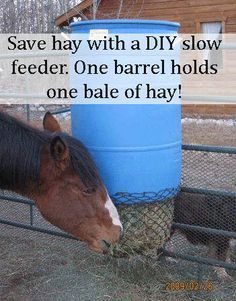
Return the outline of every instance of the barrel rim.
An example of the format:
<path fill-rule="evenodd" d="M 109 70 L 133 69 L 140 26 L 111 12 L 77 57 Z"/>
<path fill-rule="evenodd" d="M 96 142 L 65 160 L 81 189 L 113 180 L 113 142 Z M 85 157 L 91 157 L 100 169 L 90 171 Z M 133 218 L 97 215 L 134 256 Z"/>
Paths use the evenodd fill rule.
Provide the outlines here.
<path fill-rule="evenodd" d="M 180 23 L 176 22 L 169 21 L 165 20 L 154 20 L 134 19 L 100 19 L 98 20 L 87 20 L 83 21 L 75 22 L 70 23 L 70 27 L 80 26 L 81 25 L 85 25 L 108 24 L 146 24 L 151 25 L 151 24 L 155 25 L 159 25 L 172 27 L 176 27 L 177 30 L 180 26 Z"/>

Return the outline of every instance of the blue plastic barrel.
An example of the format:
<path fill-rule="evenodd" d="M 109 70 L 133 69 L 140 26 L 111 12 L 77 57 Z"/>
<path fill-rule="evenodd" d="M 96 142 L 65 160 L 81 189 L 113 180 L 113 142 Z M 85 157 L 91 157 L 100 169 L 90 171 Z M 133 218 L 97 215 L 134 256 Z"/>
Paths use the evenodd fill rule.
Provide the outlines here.
<path fill-rule="evenodd" d="M 176 189 L 180 186 L 181 170 L 181 106 L 177 104 L 165 105 L 71 105 L 72 134 L 86 145 L 96 163 L 103 180 L 111 196 L 121 192 L 131 193 L 152 192 L 157 192 L 167 189 Z M 96 20 L 94 21 L 83 21 L 71 24 L 72 33 L 88 33 L 92 29 L 108 29 L 109 33 L 113 34 L 122 33 L 139 33 L 176 34 L 180 24 L 164 21 L 136 20 Z M 96 57 L 94 57 L 94 63 L 96 63 Z"/>

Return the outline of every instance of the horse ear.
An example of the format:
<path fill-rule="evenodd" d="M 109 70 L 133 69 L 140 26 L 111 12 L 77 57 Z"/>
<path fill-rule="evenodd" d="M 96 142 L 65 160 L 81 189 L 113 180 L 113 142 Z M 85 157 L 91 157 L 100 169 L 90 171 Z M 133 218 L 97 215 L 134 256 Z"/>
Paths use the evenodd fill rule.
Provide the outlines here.
<path fill-rule="evenodd" d="M 50 153 L 52 157 L 55 161 L 57 166 L 61 169 L 64 170 L 66 167 L 68 163 L 69 159 L 69 150 L 67 144 L 66 146 L 66 142 L 59 136 L 57 135 L 53 137 L 50 144 Z"/>
<path fill-rule="evenodd" d="M 61 128 L 58 122 L 50 112 L 46 112 L 46 113 L 43 120 L 43 125 L 44 129 L 49 131 L 52 132 L 61 132 Z"/>

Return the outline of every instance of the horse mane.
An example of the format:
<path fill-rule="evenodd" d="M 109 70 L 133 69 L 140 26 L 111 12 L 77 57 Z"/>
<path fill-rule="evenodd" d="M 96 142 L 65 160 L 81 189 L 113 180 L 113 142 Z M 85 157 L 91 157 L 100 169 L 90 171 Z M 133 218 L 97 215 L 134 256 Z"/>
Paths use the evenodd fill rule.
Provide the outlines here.
<path fill-rule="evenodd" d="M 8 190 L 19 189 L 23 191 L 31 182 L 39 184 L 41 155 L 43 148 L 50 143 L 53 135 L 49 132 L 40 130 L 29 125 L 7 114 L 0 112 L 0 189 L 4 189 Z M 88 152 L 82 143 L 65 133 L 57 133 L 66 143 L 69 150 L 71 167 L 79 176 L 81 180 L 86 187 L 97 187 L 99 182 L 99 176 L 95 165 Z"/>

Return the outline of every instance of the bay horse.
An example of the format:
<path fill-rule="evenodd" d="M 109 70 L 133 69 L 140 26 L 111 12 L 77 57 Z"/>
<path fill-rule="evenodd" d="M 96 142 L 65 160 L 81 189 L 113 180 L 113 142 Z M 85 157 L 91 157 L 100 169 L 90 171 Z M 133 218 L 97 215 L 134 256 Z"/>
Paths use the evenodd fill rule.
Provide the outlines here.
<path fill-rule="evenodd" d="M 85 147 L 81 142 L 69 135 L 62 132 L 59 124 L 52 114 L 48 112 L 45 114 L 43 122 L 44 130 L 40 130 L 13 117 L 0 111 L 0 189 L 13 191 L 34 200 L 36 206 L 47 221 L 86 243 L 90 249 L 102 253 L 106 253 L 110 244 L 116 243 L 119 239 L 122 232 L 122 225 L 120 221 L 118 213 L 108 194 L 106 189 L 100 178 L 94 163 Z"/>

